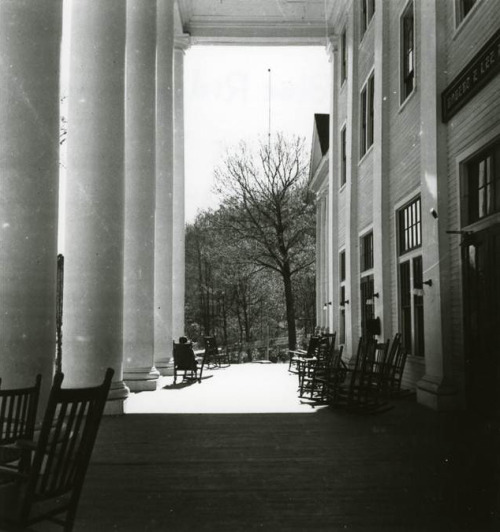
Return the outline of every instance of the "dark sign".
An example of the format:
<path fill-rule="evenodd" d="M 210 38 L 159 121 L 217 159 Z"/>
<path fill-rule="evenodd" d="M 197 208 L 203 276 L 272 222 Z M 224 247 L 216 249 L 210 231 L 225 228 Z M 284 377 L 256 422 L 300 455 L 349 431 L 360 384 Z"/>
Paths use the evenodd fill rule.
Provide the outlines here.
<path fill-rule="evenodd" d="M 481 49 L 446 89 L 442 94 L 442 119 L 445 123 L 453 116 L 470 100 L 490 81 L 500 72 L 500 29 L 493 36 Z"/>

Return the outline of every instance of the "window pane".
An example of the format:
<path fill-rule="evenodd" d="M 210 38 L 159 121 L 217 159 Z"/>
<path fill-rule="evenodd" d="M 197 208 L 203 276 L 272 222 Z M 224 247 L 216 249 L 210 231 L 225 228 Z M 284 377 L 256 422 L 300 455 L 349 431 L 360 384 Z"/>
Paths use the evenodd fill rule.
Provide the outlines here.
<path fill-rule="evenodd" d="M 400 276 L 400 328 L 402 336 L 402 341 L 403 345 L 408 352 L 411 352 L 411 299 L 410 276 L 410 262 L 407 261 L 400 264 L 399 270 Z"/>
<path fill-rule="evenodd" d="M 421 246 L 422 242 L 421 219 L 421 202 L 419 197 L 411 203 L 399 211 L 399 231 L 400 255 L 410 250 Z"/>

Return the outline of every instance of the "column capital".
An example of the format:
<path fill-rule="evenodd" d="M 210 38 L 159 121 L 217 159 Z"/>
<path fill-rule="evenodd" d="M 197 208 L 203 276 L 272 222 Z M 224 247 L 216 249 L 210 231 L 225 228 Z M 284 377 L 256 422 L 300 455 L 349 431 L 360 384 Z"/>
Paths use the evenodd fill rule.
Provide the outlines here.
<path fill-rule="evenodd" d="M 183 34 L 174 36 L 174 50 L 176 51 L 180 51 L 184 52 L 191 47 L 191 38 L 190 34 L 186 33 Z"/>
<path fill-rule="evenodd" d="M 326 48 L 326 52 L 331 62 L 333 55 L 338 49 L 339 38 L 338 36 L 334 34 L 330 34 L 327 38 Z"/>

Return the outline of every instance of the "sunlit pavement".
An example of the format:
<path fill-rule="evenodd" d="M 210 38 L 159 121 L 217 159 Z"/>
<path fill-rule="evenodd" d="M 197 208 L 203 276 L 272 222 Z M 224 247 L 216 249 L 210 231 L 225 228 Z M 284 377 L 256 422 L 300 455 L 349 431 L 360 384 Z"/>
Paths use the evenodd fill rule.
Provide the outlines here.
<path fill-rule="evenodd" d="M 317 411 L 311 405 L 300 401 L 297 392 L 298 380 L 297 375 L 289 373 L 287 364 L 259 363 L 246 363 L 211 369 L 204 369 L 202 383 L 194 382 L 181 382 L 183 377 L 177 378 L 177 384 L 173 386 L 173 377 L 161 377 L 157 391 L 132 393 L 125 403 L 125 413 L 294 413 L 304 413 Z"/>

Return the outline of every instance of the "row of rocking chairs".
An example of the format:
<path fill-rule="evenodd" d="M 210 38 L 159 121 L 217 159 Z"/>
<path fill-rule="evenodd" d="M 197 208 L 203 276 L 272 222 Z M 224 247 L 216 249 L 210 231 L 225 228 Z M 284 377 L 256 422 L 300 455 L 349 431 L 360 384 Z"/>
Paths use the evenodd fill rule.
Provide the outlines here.
<path fill-rule="evenodd" d="M 401 334 L 397 332 L 392 341 L 388 340 L 384 343 L 379 343 L 373 338 L 360 338 L 356 355 L 349 365 L 342 359 L 343 345 L 335 346 L 336 335 L 332 334 L 319 337 L 311 337 L 307 351 L 290 351 L 289 371 L 299 374 L 299 396 L 318 404 L 328 404 L 334 407 L 341 407 L 354 411 L 370 413 L 380 412 L 391 408 L 390 399 L 401 394 L 401 383 L 407 354 L 401 342 Z"/>
<path fill-rule="evenodd" d="M 63 373 L 56 373 L 39 432 L 35 430 L 36 415 L 40 390 L 41 378 L 37 375 L 34 386 L 15 389 L 0 389 L 0 530 L 23 530 L 34 523 L 44 520 L 49 520 L 63 526 L 65 531 L 69 532 L 73 528 L 78 502 L 110 387 L 114 371 L 108 367 L 101 385 L 84 388 L 62 388 Z"/>

